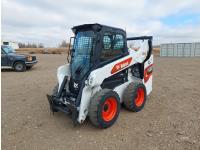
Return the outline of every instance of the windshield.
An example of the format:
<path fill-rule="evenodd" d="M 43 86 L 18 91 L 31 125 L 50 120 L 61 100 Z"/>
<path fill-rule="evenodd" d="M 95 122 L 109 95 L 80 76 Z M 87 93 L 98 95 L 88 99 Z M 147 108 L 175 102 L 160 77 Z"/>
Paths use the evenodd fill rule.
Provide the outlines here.
<path fill-rule="evenodd" d="M 12 47 L 3 45 L 1 46 L 5 52 L 5 53 L 9 54 L 7 53 L 15 53 L 15 51 Z"/>
<path fill-rule="evenodd" d="M 73 79 L 77 80 L 81 80 L 88 71 L 89 71 L 90 67 L 91 54 L 93 46 L 94 32 L 92 31 L 82 31 L 84 32 L 79 32 L 77 33 L 74 41 L 72 53 L 71 68 L 72 75 Z"/>

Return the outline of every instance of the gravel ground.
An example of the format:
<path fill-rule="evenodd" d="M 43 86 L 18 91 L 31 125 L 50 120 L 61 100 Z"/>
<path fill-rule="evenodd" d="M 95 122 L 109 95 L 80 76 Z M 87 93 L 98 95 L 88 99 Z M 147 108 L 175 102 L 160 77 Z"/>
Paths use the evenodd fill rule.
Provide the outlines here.
<path fill-rule="evenodd" d="M 65 55 L 37 55 L 39 62 L 32 70 L 22 73 L 18 73 L 7 70 L 2 70 L 2 113 L 1 111 L 2 119 L 2 149 L 7 150 L 44 150 L 85 149 L 89 150 L 106 149 L 164 150 L 181 150 L 185 149 L 200 150 L 200 58 L 165 58 L 155 57 L 153 91 L 149 97 L 145 107 L 141 112 L 135 113 L 130 112 L 122 108 L 117 122 L 110 128 L 104 130 L 93 127 L 88 119 L 81 125 L 73 127 L 70 117 L 59 112 L 52 116 L 49 111 L 49 106 L 46 98 L 46 94 L 51 92 L 56 83 L 56 68 L 67 60 Z"/>

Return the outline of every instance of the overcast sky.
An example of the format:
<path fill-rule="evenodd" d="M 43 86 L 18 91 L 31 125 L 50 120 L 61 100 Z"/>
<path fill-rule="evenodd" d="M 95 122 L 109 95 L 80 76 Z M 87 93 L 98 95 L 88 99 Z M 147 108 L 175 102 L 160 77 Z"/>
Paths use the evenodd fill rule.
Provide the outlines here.
<path fill-rule="evenodd" d="M 73 35 L 70 28 L 76 25 L 88 23 L 98 23 L 126 29 L 128 36 L 150 35 L 154 35 L 154 44 L 169 42 L 191 42 L 200 41 L 200 0 L 125 0 L 50 0 L 2 0 L 2 39 L 20 42 L 28 42 L 43 43 L 47 47 L 57 46 L 63 39 L 69 41 L 69 37 Z"/>

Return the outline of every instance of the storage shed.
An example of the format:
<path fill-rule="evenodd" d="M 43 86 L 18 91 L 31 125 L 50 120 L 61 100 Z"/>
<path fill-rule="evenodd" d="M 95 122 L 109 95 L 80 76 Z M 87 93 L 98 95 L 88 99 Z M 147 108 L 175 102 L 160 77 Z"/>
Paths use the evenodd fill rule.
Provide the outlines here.
<path fill-rule="evenodd" d="M 196 43 L 173 43 L 165 44 L 161 44 L 160 51 L 160 56 L 173 57 L 189 57 L 200 56 L 200 42 Z"/>
<path fill-rule="evenodd" d="M 10 46 L 14 49 L 18 49 L 19 48 L 18 43 L 11 41 L 3 41 L 5 40 L 1 41 L 1 45 L 6 45 Z"/>

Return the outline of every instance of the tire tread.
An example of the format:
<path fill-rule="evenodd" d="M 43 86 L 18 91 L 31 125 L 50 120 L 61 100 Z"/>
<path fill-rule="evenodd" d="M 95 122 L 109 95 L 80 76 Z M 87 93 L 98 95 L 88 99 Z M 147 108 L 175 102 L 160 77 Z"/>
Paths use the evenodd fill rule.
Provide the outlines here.
<path fill-rule="evenodd" d="M 100 126 L 97 119 L 98 118 L 97 114 L 99 102 L 102 97 L 108 92 L 112 90 L 109 89 L 103 89 L 101 90 L 94 95 L 91 100 L 89 111 L 89 116 L 90 120 L 92 123 L 93 124 L 97 127 L 101 127 Z"/>
<path fill-rule="evenodd" d="M 141 82 L 143 81 L 136 80 L 135 82 L 131 82 L 127 87 L 124 92 L 123 98 L 124 106 L 125 106 L 127 110 L 131 111 L 136 112 L 140 111 L 144 106 L 143 106 L 139 109 L 135 108 L 134 106 L 134 102 L 132 98 L 136 96 L 136 93 L 138 86 L 143 86 L 145 90 L 145 102 L 146 100 L 146 89 L 143 83 Z"/>

